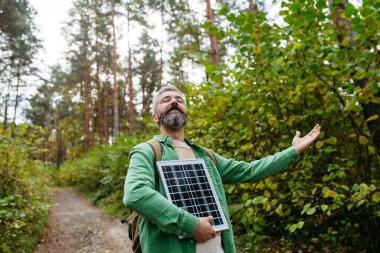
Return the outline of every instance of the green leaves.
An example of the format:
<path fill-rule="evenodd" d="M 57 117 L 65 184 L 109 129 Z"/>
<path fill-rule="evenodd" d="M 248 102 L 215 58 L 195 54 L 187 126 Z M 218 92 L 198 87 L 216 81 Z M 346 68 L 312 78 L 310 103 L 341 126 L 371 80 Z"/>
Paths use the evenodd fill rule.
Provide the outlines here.
<path fill-rule="evenodd" d="M 311 207 L 311 203 L 306 204 L 303 208 L 303 209 L 301 213 L 302 214 L 306 213 L 307 215 L 311 215 L 315 213 L 316 211 L 316 207 Z"/>
<path fill-rule="evenodd" d="M 367 123 L 369 121 L 375 120 L 380 116 L 376 114 L 371 116 L 367 119 Z"/>
<path fill-rule="evenodd" d="M 357 10 L 352 3 L 347 3 L 346 7 L 345 16 L 347 17 L 351 17 L 353 15 L 357 14 Z"/>
<path fill-rule="evenodd" d="M 373 194 L 372 199 L 375 203 L 376 203 L 380 202 L 380 192 L 377 192 Z"/>
<path fill-rule="evenodd" d="M 359 136 L 359 143 L 362 145 L 367 145 L 369 143 L 368 139 L 364 136 Z"/>
<path fill-rule="evenodd" d="M 28 141 L 27 127 L 23 125 L 19 127 L 14 126 L 13 132 L 0 130 L 0 235 L 0 249 L 6 252 L 30 252 L 26 250 L 33 249 L 37 239 L 47 221 L 47 216 L 49 207 L 48 200 L 50 192 L 48 188 L 50 181 L 50 177 L 49 172 L 52 168 L 47 168 L 40 162 L 32 160 L 29 156 L 31 149 L 28 145 Z"/>
<path fill-rule="evenodd" d="M 262 196 L 257 196 L 259 197 L 255 197 L 252 201 L 253 206 L 254 205 L 263 203 L 266 199 L 266 198 Z"/>
<path fill-rule="evenodd" d="M 290 233 L 294 233 L 297 229 L 302 229 L 303 225 L 304 225 L 304 221 L 300 221 L 296 224 L 293 224 L 288 227 L 288 229 Z"/>

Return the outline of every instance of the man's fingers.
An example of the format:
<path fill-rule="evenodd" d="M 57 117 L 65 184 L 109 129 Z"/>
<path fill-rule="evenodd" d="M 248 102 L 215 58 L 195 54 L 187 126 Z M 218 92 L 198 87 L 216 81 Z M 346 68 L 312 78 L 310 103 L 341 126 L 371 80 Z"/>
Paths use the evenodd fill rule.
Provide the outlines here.
<path fill-rule="evenodd" d="M 200 218 L 200 222 L 194 235 L 193 236 L 194 240 L 198 242 L 203 242 L 208 240 L 216 236 L 216 232 L 214 230 L 212 226 L 213 217 L 211 216 L 207 216 L 209 217 L 204 217 Z"/>
<path fill-rule="evenodd" d="M 321 127 L 320 126 L 318 123 L 313 129 L 312 132 L 313 134 L 317 134 L 317 136 L 320 132 Z"/>
<path fill-rule="evenodd" d="M 309 133 L 308 135 L 311 136 L 315 134 L 317 134 L 318 135 L 320 131 L 321 128 L 319 124 L 317 124 Z"/>
<path fill-rule="evenodd" d="M 212 234 L 211 232 L 211 237 L 208 239 L 214 238 L 216 236 L 216 232 L 214 231 L 212 227 L 211 226 Z M 207 219 L 207 220 L 210 224 L 212 226 L 213 217 L 212 216 L 208 216 Z"/>
<path fill-rule="evenodd" d="M 299 138 L 300 138 L 301 135 L 300 131 L 296 131 L 296 137 Z"/>

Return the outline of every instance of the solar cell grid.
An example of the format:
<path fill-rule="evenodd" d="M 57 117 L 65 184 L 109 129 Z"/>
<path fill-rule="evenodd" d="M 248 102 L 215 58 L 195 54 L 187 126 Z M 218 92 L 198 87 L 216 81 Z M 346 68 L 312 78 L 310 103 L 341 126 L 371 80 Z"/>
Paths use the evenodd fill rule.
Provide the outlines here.
<path fill-rule="evenodd" d="M 203 159 L 197 159 L 193 160 L 158 161 L 157 163 L 158 167 L 162 181 L 163 181 L 168 198 L 174 204 L 181 208 L 182 208 L 198 217 L 206 217 L 210 215 L 213 216 L 213 226 L 216 231 L 227 229 L 228 227 L 224 214 L 222 210 L 211 180 L 205 165 Z"/>

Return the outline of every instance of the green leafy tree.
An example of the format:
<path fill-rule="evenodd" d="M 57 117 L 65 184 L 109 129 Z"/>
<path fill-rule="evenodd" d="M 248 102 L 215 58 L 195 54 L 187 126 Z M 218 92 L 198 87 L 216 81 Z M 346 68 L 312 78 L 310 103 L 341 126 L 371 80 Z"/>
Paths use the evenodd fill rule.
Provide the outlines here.
<path fill-rule="evenodd" d="M 8 124 L 10 104 L 12 100 L 14 106 L 13 113 L 13 122 L 15 124 L 18 108 L 22 99 L 22 95 L 21 89 L 28 85 L 25 77 L 37 71 L 32 66 L 33 60 L 40 47 L 40 43 L 36 35 L 36 28 L 33 19 L 35 14 L 34 10 L 26 0 L 20 1 L 9 1 L 5 0 L 0 2 L 0 81 L 3 88 L 1 94 L 3 102 L 3 128 L 6 129 Z"/>
<path fill-rule="evenodd" d="M 5 131 L 0 128 L 0 224 L 0 251 L 6 253 L 16 252 L 17 253 L 25 252 L 29 253 L 33 252 L 36 245 L 43 230 L 46 225 L 49 207 L 48 201 L 49 193 L 47 186 L 50 184 L 48 171 L 40 162 L 32 160 L 28 154 L 35 152 L 33 147 L 39 138 L 33 135 L 39 131 L 35 131 L 26 124 L 21 124 Z"/>
<path fill-rule="evenodd" d="M 140 84 L 140 88 L 142 95 L 142 113 L 143 118 L 150 118 L 151 109 L 151 105 L 153 97 L 153 93 L 157 88 L 159 82 L 160 74 L 159 75 L 160 68 L 160 64 L 158 61 L 157 57 L 158 41 L 149 36 L 148 31 L 144 30 L 141 35 L 139 39 L 139 47 L 135 48 L 134 54 L 138 59 L 137 65 L 136 72 L 139 76 Z"/>
<path fill-rule="evenodd" d="M 340 41 L 338 36 L 342 31 L 337 30 L 333 22 L 334 15 L 325 1 L 292 1 L 282 3 L 281 15 L 286 23 L 283 27 L 267 22 L 264 12 L 240 12 L 224 9 L 222 13 L 232 25 L 221 29 L 227 39 L 238 42 L 239 48 L 235 55 L 228 58 L 221 69 L 208 67 L 210 82 L 191 89 L 189 100 L 193 105 L 189 115 L 197 120 L 192 123 L 189 134 L 205 146 L 213 147 L 216 152 L 238 159 L 249 160 L 260 158 L 288 147 L 296 130 L 308 129 L 316 122 L 321 123 L 323 131 L 320 139 L 298 162 L 295 170 L 290 170 L 265 182 L 228 187 L 232 215 L 240 251 L 268 252 L 285 248 L 309 251 L 322 251 L 325 247 L 334 250 L 376 252 L 378 246 L 377 233 L 379 220 L 379 162 L 378 151 L 368 123 L 377 119 L 376 113 L 369 116 L 364 113 L 364 105 L 378 106 L 376 88 L 371 91 L 367 87 L 375 86 L 379 77 L 376 70 L 378 62 L 377 37 L 368 39 L 379 26 L 376 18 L 379 14 L 375 3 L 364 2 L 362 7 L 356 8 L 349 3 L 342 14 L 351 24 L 347 34 L 353 30 L 356 34 L 351 45 L 349 40 Z M 364 88 L 356 81 L 364 78 L 366 82 Z"/>

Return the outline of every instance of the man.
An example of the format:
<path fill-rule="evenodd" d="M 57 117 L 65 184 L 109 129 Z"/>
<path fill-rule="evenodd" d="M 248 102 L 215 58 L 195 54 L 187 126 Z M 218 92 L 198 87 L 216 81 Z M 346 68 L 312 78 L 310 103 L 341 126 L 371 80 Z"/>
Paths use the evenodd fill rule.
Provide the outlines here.
<path fill-rule="evenodd" d="M 185 138 L 185 126 L 187 121 L 185 96 L 173 85 L 162 88 L 153 99 L 153 114 L 151 118 L 159 127 L 161 133 L 153 138 L 160 142 L 162 147 L 162 160 L 178 160 L 203 158 L 208 170 L 218 198 L 229 225 L 229 229 L 218 233 L 214 231 L 210 223 L 214 219 L 210 216 L 199 218 L 176 206 L 166 199 L 163 183 L 155 175 L 155 170 L 154 166 L 155 154 L 149 144 L 145 143 L 137 145 L 131 150 L 129 168 L 125 183 L 124 204 L 128 207 L 138 212 L 142 217 L 140 225 L 140 241 L 143 253 L 223 253 L 236 253 L 223 184 L 228 183 L 256 182 L 277 173 L 286 168 L 295 161 L 298 157 L 318 136 L 320 132 L 320 126 L 316 125 L 308 135 L 302 138 L 298 130 L 292 142 L 292 146 L 285 150 L 274 155 L 248 163 L 225 158 L 215 153 L 216 166 L 205 151 Z"/>

